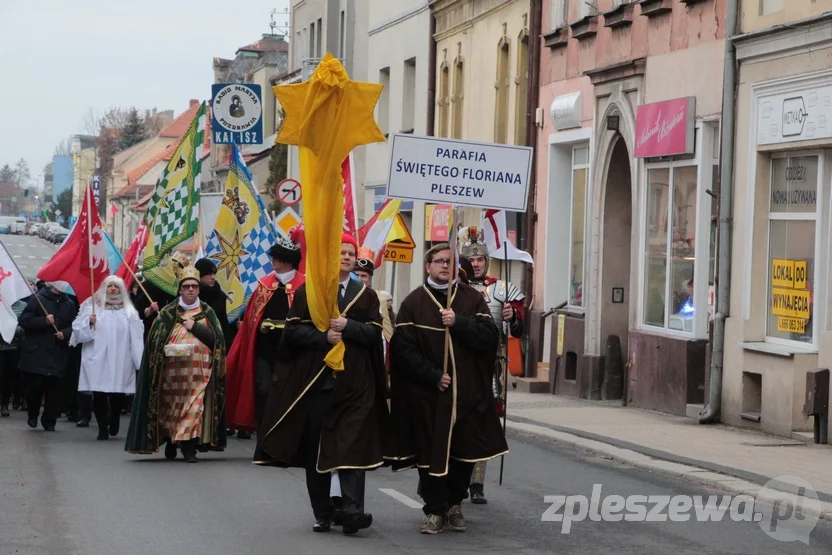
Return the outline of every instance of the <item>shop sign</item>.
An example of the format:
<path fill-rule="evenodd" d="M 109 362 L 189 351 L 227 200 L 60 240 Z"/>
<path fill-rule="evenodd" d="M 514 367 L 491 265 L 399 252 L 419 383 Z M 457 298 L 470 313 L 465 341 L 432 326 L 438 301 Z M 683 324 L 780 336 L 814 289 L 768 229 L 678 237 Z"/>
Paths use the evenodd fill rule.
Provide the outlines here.
<path fill-rule="evenodd" d="M 677 99 L 638 106 L 636 118 L 636 137 L 635 158 L 661 157 L 690 154 L 695 153 L 695 111 L 696 101 L 695 96 Z"/>
<path fill-rule="evenodd" d="M 448 226 L 450 218 L 450 213 L 452 209 L 452 205 L 426 205 L 426 212 L 425 235 L 425 241 L 430 242 L 447 242 L 449 239 Z"/>
<path fill-rule="evenodd" d="M 775 144 L 806 140 L 832 138 L 832 86 L 816 87 L 780 94 L 761 97 L 758 101 L 757 120 L 757 145 Z"/>
<path fill-rule="evenodd" d="M 772 180 L 770 206 L 772 212 L 815 212 L 817 203 L 818 156 L 805 156 L 803 157 L 777 158 L 772 162 Z"/>
<path fill-rule="evenodd" d="M 810 316 L 812 299 L 811 294 L 807 287 L 807 264 L 805 260 L 772 259 L 771 272 L 771 314 L 778 317 L 778 331 L 803 333 Z"/>
<path fill-rule="evenodd" d="M 582 92 L 578 92 L 556 97 L 552 103 L 550 109 L 550 117 L 556 129 L 559 130 L 582 127 L 583 101 Z"/>

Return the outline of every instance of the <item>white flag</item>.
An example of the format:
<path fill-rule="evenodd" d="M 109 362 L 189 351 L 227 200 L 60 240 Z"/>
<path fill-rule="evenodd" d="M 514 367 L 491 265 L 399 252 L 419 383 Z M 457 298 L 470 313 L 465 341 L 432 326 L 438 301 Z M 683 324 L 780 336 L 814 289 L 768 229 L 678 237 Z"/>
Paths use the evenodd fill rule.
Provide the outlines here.
<path fill-rule="evenodd" d="M 505 211 L 488 209 L 483 212 L 483 219 L 481 227 L 483 231 L 483 239 L 489 252 L 491 258 L 502 260 L 514 260 L 534 264 L 532 256 L 527 252 L 517 249 L 508 239 Z"/>
<path fill-rule="evenodd" d="M 32 293 L 27 282 L 20 273 L 4 245 L 0 244 L 0 306 L 0 335 L 6 343 L 12 343 L 18 323 L 17 318 L 12 309 L 12 305 L 19 300 L 30 296 Z"/>
<path fill-rule="evenodd" d="M 197 261 L 202 259 L 205 258 L 205 254 L 201 245 L 200 245 L 197 252 L 195 261 L 196 259 Z"/>

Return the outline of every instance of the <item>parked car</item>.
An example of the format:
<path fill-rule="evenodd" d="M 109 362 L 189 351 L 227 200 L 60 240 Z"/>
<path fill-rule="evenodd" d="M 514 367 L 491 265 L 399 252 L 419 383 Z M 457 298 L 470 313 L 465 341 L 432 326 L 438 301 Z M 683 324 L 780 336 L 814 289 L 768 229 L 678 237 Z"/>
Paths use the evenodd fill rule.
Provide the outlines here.
<path fill-rule="evenodd" d="M 26 224 L 26 220 L 22 218 L 18 218 L 11 224 L 11 233 L 18 235 L 24 234 Z"/>
<path fill-rule="evenodd" d="M 52 243 L 59 244 L 63 242 L 70 232 L 71 231 L 67 229 L 62 227 L 56 227 L 51 233 L 50 239 Z"/>

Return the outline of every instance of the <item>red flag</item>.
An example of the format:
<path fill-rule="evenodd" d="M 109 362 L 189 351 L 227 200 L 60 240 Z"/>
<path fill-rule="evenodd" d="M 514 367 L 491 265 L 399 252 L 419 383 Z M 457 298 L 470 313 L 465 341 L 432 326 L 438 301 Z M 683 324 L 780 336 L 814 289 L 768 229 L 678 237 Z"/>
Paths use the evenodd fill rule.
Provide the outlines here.
<path fill-rule="evenodd" d="M 41 269 L 37 275 L 38 279 L 48 282 L 66 282 L 72 287 L 79 302 L 83 302 L 94 293 L 91 288 L 97 289 L 105 278 L 110 275 L 109 263 L 103 227 L 93 195 L 92 188 L 88 186 L 85 193 L 85 198 L 78 221 L 61 247 Z"/>
<path fill-rule="evenodd" d="M 142 222 L 137 231 L 136 235 L 124 257 L 123 262 L 116 272 L 115 275 L 123 279 L 128 290 L 129 290 L 133 282 L 133 275 L 138 269 L 139 258 L 145 247 L 148 239 L 147 227 L 145 222 Z M 132 272 L 128 271 L 128 265 Z"/>

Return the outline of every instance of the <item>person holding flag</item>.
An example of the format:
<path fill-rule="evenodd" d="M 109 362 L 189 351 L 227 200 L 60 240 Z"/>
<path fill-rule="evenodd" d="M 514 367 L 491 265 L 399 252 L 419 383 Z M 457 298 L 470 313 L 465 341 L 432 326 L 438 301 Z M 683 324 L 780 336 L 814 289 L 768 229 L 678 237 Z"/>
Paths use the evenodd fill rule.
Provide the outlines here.
<path fill-rule="evenodd" d="M 22 396 L 21 375 L 18 367 L 19 353 L 19 344 L 23 334 L 23 330 L 19 323 L 19 319 L 27 305 L 24 299 L 29 299 L 32 295 L 34 290 L 32 284 L 23 277 L 22 273 L 5 247 L 0 242 L 0 336 L 2 340 L 0 344 L 0 416 L 6 417 L 10 416 L 9 404 L 13 399 L 18 408 L 23 404 Z"/>
<path fill-rule="evenodd" d="M 500 334 L 482 296 L 477 291 L 455 280 L 456 259 L 449 244 L 439 244 L 430 249 L 425 256 L 426 283 L 409 294 L 401 304 L 397 319 L 397 329 L 391 341 L 391 409 L 398 451 L 394 469 L 418 467 L 425 514 L 421 529 L 422 534 L 436 534 L 446 526 L 455 531 L 465 531 L 466 523 L 460 504 L 467 494 L 474 463 L 498 457 L 508 451 L 491 392 L 491 382 Z"/>

